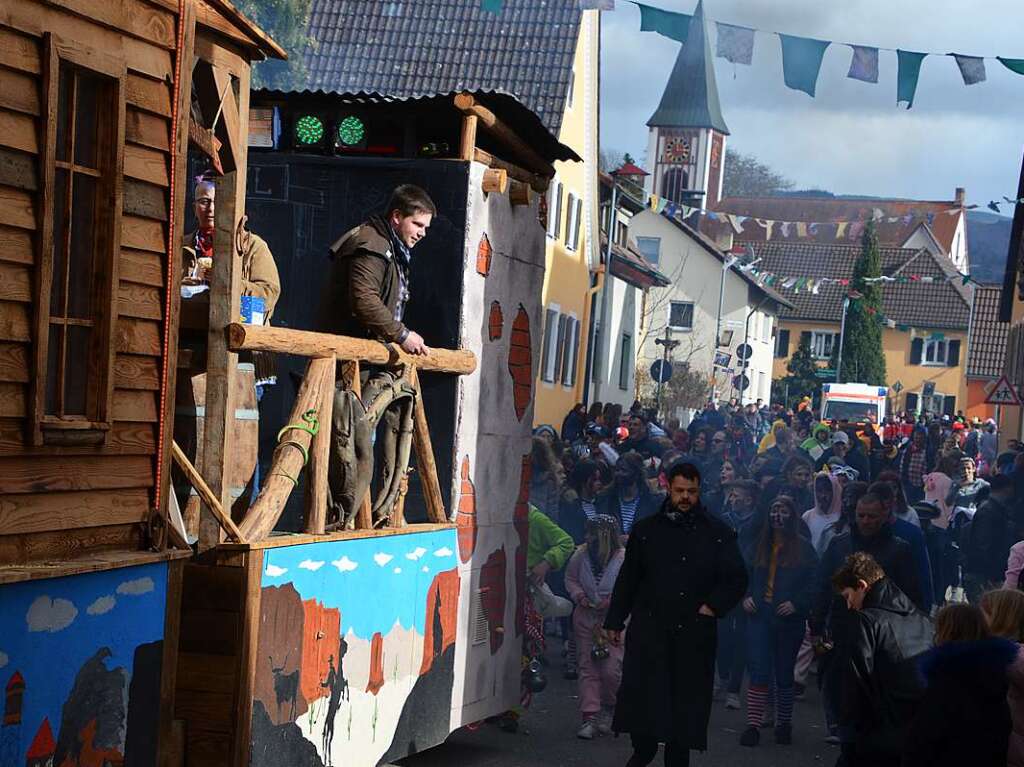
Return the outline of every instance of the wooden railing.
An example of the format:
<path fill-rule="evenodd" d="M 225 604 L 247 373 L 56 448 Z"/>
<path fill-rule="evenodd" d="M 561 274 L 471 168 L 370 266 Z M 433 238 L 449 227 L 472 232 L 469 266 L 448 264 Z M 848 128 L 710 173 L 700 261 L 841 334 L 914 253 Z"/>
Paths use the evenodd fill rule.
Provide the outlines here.
<path fill-rule="evenodd" d="M 424 370 L 466 375 L 476 369 L 476 357 L 469 351 L 431 348 L 428 356 L 406 354 L 397 345 L 356 338 L 267 326 L 252 326 L 235 323 L 228 326 L 228 347 L 233 352 L 255 350 L 304 356 L 311 358 L 288 420 L 290 427 L 311 423 L 303 418 L 313 410 L 319 428 L 289 428 L 282 436 L 259 494 L 235 530 L 224 527 L 231 537 L 243 542 L 261 541 L 273 531 L 303 470 L 308 471 L 304 531 L 320 535 L 327 530 L 329 449 L 337 361 L 344 362 L 345 385 L 359 395 L 360 364 L 384 366 L 398 370 L 406 385 L 415 391 L 413 419 L 413 445 L 428 517 L 431 522 L 447 522 L 417 371 Z M 355 529 L 373 528 L 369 491 L 354 516 Z M 394 511 L 386 517 L 393 526 L 404 524 L 401 509 L 404 498 L 405 476 Z M 406 473 L 409 466 L 399 466 L 395 469 Z M 223 526 L 223 514 L 214 513 Z"/>

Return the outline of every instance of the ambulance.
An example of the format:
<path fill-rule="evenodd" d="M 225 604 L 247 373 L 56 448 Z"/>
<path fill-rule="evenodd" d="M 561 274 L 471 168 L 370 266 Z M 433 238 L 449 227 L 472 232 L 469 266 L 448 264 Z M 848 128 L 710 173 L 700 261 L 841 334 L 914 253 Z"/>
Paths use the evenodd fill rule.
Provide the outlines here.
<path fill-rule="evenodd" d="M 822 388 L 821 421 L 828 422 L 872 423 L 877 431 L 883 423 L 886 413 L 887 387 L 856 383 L 825 383 Z"/>

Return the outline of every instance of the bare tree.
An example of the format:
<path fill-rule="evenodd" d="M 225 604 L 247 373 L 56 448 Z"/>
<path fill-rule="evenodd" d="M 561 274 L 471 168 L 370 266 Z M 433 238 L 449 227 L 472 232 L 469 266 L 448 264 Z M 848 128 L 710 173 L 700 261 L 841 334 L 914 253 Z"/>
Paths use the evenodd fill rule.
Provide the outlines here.
<path fill-rule="evenodd" d="M 602 148 L 599 152 L 599 166 L 601 171 L 608 173 L 621 167 L 628 156 L 628 153 L 614 148 Z"/>
<path fill-rule="evenodd" d="M 794 185 L 792 181 L 760 161 L 754 156 L 730 150 L 726 153 L 723 186 L 723 196 L 745 196 L 749 197 L 768 196 L 793 189 Z"/>

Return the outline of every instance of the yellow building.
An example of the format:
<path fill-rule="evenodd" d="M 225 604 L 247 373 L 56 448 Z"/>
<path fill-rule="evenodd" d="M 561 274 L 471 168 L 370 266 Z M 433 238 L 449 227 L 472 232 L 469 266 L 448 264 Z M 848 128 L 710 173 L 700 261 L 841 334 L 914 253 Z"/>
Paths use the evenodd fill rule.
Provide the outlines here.
<path fill-rule="evenodd" d="M 969 289 L 963 287 L 949 259 L 925 249 L 881 248 L 882 274 L 908 281 L 883 283 L 883 314 L 898 327 L 883 327 L 882 339 L 891 412 L 905 411 L 954 414 L 967 408 L 967 354 L 970 319 Z M 787 374 L 786 364 L 804 339 L 820 367 L 826 368 L 840 337 L 843 298 L 849 287 L 827 282 L 815 293 L 805 290 L 795 294 L 785 293 L 795 307 L 782 313 L 776 337 L 773 378 L 777 380 Z M 754 247 L 761 269 L 780 276 L 850 279 L 861 248 L 847 245 L 769 243 Z M 781 398 L 784 393 L 774 390 L 773 397 Z M 844 368 L 843 377 L 849 380 L 850 371 Z"/>
<path fill-rule="evenodd" d="M 569 410 L 583 398 L 592 298 L 599 284 L 599 275 L 591 276 L 599 264 L 598 241 L 598 104 L 600 11 L 582 11 L 559 139 L 583 158 L 583 162 L 559 162 L 555 164 L 556 174 L 549 187 L 547 199 L 548 215 L 546 269 L 543 291 L 544 323 L 541 356 L 537 371 L 534 421 L 536 425 L 548 423 L 558 427 Z"/>

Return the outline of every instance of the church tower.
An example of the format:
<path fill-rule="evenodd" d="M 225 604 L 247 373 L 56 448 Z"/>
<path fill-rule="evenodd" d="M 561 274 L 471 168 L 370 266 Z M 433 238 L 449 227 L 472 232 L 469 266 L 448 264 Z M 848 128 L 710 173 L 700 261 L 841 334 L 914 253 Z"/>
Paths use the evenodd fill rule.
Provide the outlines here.
<path fill-rule="evenodd" d="M 649 139 L 646 163 L 652 174 L 647 178 L 647 192 L 680 203 L 696 207 L 714 208 L 721 197 L 726 137 L 729 133 L 721 111 L 708 32 L 703 13 L 702 2 L 698 4 L 689 26 L 686 42 L 681 48 L 657 110 L 648 121 Z"/>

